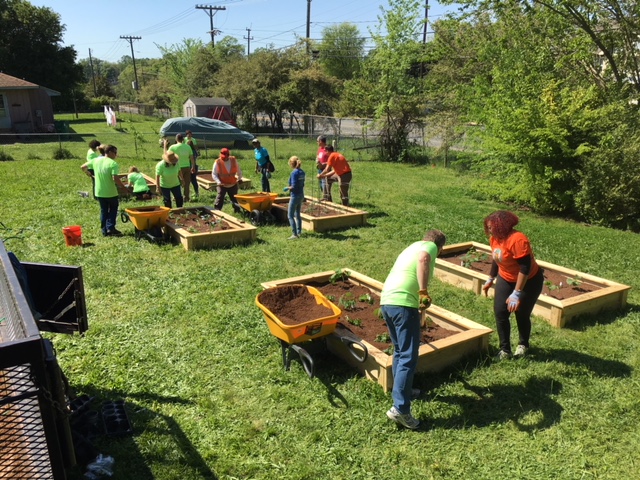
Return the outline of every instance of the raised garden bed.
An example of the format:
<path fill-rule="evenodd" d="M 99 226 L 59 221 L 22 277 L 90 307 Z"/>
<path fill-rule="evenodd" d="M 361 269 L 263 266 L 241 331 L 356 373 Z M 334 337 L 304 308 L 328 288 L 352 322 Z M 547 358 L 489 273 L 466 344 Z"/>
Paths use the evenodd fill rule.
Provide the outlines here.
<path fill-rule="evenodd" d="M 199 170 L 196 175 L 197 181 L 199 186 L 206 190 L 212 191 L 216 191 L 216 183 L 212 177 L 212 170 Z M 251 180 L 243 176 L 239 184 L 239 189 L 243 190 L 247 190 L 252 188 L 252 184 Z"/>
<path fill-rule="evenodd" d="M 186 208 L 172 209 L 165 226 L 165 232 L 180 244 L 187 250 L 191 250 L 246 243 L 256 239 L 256 228 L 218 210 L 214 211 L 206 207 L 190 207 Z"/>
<path fill-rule="evenodd" d="M 367 212 L 353 208 L 330 202 L 322 201 L 306 195 L 301 209 L 302 227 L 305 231 L 322 232 L 344 228 L 366 225 L 367 221 Z M 281 197 L 274 200 L 271 212 L 280 223 L 288 223 L 288 205 L 291 197 Z"/>
<path fill-rule="evenodd" d="M 356 361 L 347 347 L 336 335 L 324 336 L 329 350 L 368 378 L 380 384 L 385 391 L 389 391 L 393 385 L 390 343 L 380 337 L 389 331 L 375 311 L 379 306 L 379 297 L 382 287 L 382 283 L 349 269 L 343 269 L 349 276 L 342 282 L 330 282 L 336 271 L 330 271 L 262 283 L 263 288 L 285 285 L 300 284 L 313 286 L 324 294 L 334 298 L 333 302 L 343 310 L 337 328 L 347 329 L 357 336 L 367 348 L 368 356 L 364 363 Z M 492 330 L 437 306 L 433 305 L 427 311 L 427 316 L 431 324 L 431 329 L 423 329 L 423 339 L 425 343 L 420 346 L 417 372 L 434 372 L 439 371 L 457 362 L 464 357 L 487 349 L 489 336 Z M 351 293 L 356 304 L 352 310 L 345 307 L 346 302 L 352 300 L 344 298 L 347 292 Z M 369 295 L 373 303 L 363 297 Z"/>
<path fill-rule="evenodd" d="M 156 195 L 156 184 L 155 179 L 150 177 L 142 172 L 142 175 L 146 182 L 148 187 L 152 194 L 152 197 Z M 133 195 L 132 190 L 126 189 L 128 188 L 123 188 L 117 185 L 119 196 L 122 197 L 127 198 Z M 120 179 L 124 185 L 128 183 L 128 174 L 119 174 Z"/>
<path fill-rule="evenodd" d="M 621 284 L 591 275 L 562 267 L 536 259 L 537 263 L 544 269 L 545 285 L 532 313 L 545 319 L 554 327 L 562 328 L 574 317 L 585 314 L 595 314 L 603 310 L 618 309 L 626 305 L 629 286 Z M 436 262 L 435 275 L 439 280 L 482 294 L 482 285 L 487 281 L 491 261 L 491 246 L 474 242 L 465 242 L 445 247 Z M 493 287 L 488 294 L 493 296 Z"/>

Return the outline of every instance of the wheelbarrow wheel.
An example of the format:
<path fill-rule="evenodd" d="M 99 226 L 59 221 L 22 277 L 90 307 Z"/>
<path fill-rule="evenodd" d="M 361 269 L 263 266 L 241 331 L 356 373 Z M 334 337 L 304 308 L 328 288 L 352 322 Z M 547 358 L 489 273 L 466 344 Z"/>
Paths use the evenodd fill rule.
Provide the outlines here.
<path fill-rule="evenodd" d="M 257 226 L 261 224 L 263 220 L 263 215 L 261 214 L 263 213 L 258 210 L 252 210 L 250 216 L 250 221 L 252 225 Z"/>

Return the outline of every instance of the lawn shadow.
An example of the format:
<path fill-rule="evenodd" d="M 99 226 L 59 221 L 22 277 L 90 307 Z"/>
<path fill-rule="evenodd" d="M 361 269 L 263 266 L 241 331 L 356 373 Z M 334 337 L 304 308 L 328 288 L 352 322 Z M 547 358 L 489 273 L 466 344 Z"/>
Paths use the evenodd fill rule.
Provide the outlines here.
<path fill-rule="evenodd" d="M 327 239 L 336 240 L 349 240 L 358 239 L 362 238 L 359 235 L 355 234 L 352 235 L 340 233 L 340 230 L 336 230 L 331 232 L 325 232 L 319 233 L 320 236 Z M 365 228 L 363 225 L 357 228 Z M 347 228 L 343 229 L 347 231 Z M 304 233 L 302 237 L 304 239 Z"/>
<path fill-rule="evenodd" d="M 115 459 L 114 478 L 118 478 L 118 471 L 123 479 L 125 470 L 133 478 L 140 480 L 153 480 L 155 476 L 148 466 L 149 460 L 138 448 L 135 435 L 141 432 L 151 433 L 157 437 L 170 437 L 176 450 L 181 453 L 181 462 L 190 469 L 194 477 L 213 480 L 218 478 L 207 464 L 180 426 L 172 417 L 160 413 L 145 406 L 152 404 L 178 404 L 187 405 L 193 403 L 182 398 L 143 393 L 135 393 L 113 390 L 100 390 L 88 385 L 74 388 L 92 399 L 91 406 L 99 412 L 103 402 L 124 399 L 127 416 L 132 427 L 132 433 L 127 435 L 109 436 L 101 429 L 98 434 L 88 439 L 91 443 L 87 444 L 87 437 L 82 438 L 74 432 L 74 438 L 79 438 L 84 447 L 90 452 L 92 447 L 104 455 L 111 455 Z M 79 460 L 79 466 L 74 469 L 80 474 L 69 478 L 81 479 L 87 462 Z"/>
<path fill-rule="evenodd" d="M 366 203 L 356 202 L 352 207 L 357 209 L 362 210 L 367 212 L 367 219 L 382 218 L 390 216 L 386 212 L 379 210 L 380 206 L 370 203 Z"/>
<path fill-rule="evenodd" d="M 562 349 L 547 349 L 535 348 L 527 358 L 531 361 L 535 361 L 544 363 L 556 361 L 569 365 L 586 367 L 593 373 L 601 377 L 623 378 L 631 376 L 632 372 L 632 368 L 628 365 L 619 361 L 605 359 L 582 353 L 574 350 Z"/>
<path fill-rule="evenodd" d="M 576 331 L 585 331 L 589 328 L 598 325 L 608 325 L 631 313 L 635 313 L 640 312 L 640 305 L 627 304 L 625 307 L 619 309 L 604 311 L 594 314 L 586 314 L 578 316 L 570 320 L 570 322 L 563 328 Z"/>
<path fill-rule="evenodd" d="M 562 389 L 562 384 L 552 378 L 546 377 L 539 378 L 531 377 L 524 385 L 518 384 L 499 384 L 482 387 L 473 386 L 464 380 L 459 379 L 471 395 L 438 395 L 434 400 L 457 406 L 461 413 L 456 415 L 439 418 L 426 422 L 430 427 L 452 429 L 466 429 L 470 427 L 485 427 L 498 423 L 511 422 L 521 431 L 531 433 L 542 429 L 546 429 L 559 422 L 564 408 L 550 396 L 559 394 Z"/>

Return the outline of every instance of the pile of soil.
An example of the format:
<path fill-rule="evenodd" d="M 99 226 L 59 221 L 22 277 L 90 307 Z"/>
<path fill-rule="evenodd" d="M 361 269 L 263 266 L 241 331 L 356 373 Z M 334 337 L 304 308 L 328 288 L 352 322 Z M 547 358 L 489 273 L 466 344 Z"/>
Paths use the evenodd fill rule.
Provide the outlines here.
<path fill-rule="evenodd" d="M 378 294 L 363 286 L 357 285 L 347 281 L 339 281 L 332 284 L 328 283 L 310 282 L 308 285 L 316 288 L 343 311 L 339 323 L 360 338 L 383 351 L 387 350 L 391 345 L 386 324 L 378 315 L 380 300 Z M 299 324 L 329 315 L 331 311 L 326 307 L 317 305 L 314 298 L 311 294 L 305 294 L 297 289 L 302 288 L 306 293 L 306 288 L 296 285 L 291 285 L 266 290 L 258 296 L 259 301 L 276 315 L 281 322 L 290 325 Z M 422 329 L 422 343 L 429 343 L 459 333 L 434 324 Z M 388 338 L 381 339 L 380 334 Z"/>
<path fill-rule="evenodd" d="M 315 298 L 304 285 L 287 285 L 268 289 L 262 292 L 258 297 L 258 301 L 272 312 L 283 324 L 291 326 L 305 323 L 333 315 L 333 311 L 328 307 L 317 303 Z"/>
<path fill-rule="evenodd" d="M 543 287 L 542 294 L 561 300 L 574 297 L 582 294 L 599 290 L 606 286 L 578 279 L 579 285 L 572 285 L 567 281 L 575 279 L 557 271 L 549 268 L 544 268 L 544 276 L 545 284 Z M 450 263 L 489 275 L 492 261 L 490 256 L 486 253 L 486 258 L 482 255 L 471 255 L 482 258 L 469 262 L 469 258 L 468 251 L 463 251 L 441 256 L 442 259 Z"/>
<path fill-rule="evenodd" d="M 176 226 L 184 229 L 191 233 L 206 233 L 229 230 L 233 228 L 227 221 L 221 218 L 217 217 L 208 210 L 201 208 L 190 208 L 176 211 L 173 211 L 169 214 L 168 221 Z"/>

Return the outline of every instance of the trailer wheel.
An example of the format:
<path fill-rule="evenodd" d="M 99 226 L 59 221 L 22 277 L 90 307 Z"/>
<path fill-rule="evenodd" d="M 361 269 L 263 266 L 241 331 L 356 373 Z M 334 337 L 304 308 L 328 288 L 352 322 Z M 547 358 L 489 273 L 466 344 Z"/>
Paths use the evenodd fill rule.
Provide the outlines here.
<path fill-rule="evenodd" d="M 263 221 L 263 217 L 262 213 L 258 210 L 253 210 L 250 215 L 250 223 L 255 226 L 259 226 L 262 222 Z"/>

